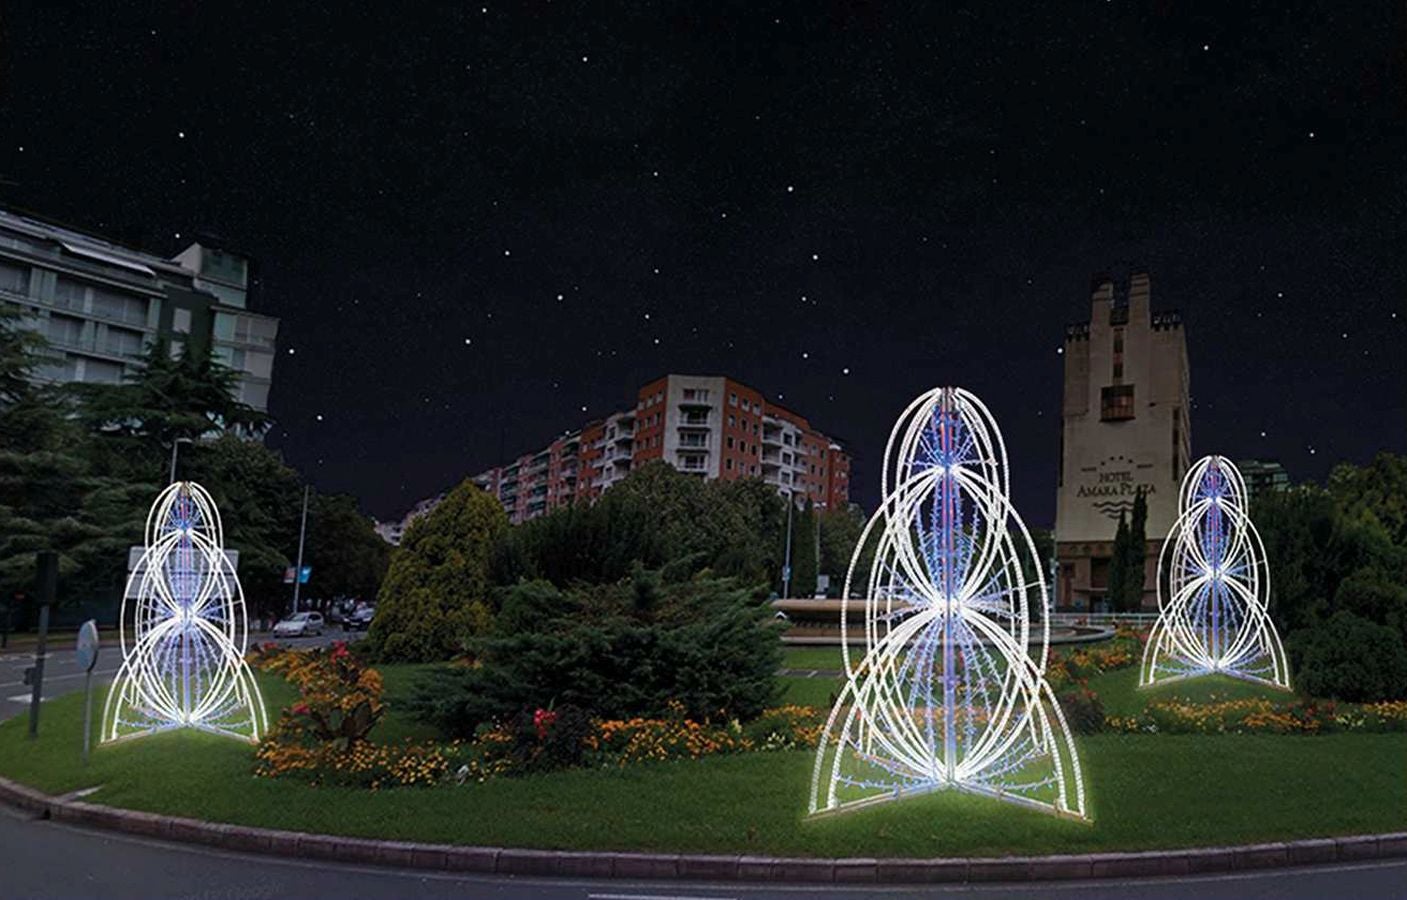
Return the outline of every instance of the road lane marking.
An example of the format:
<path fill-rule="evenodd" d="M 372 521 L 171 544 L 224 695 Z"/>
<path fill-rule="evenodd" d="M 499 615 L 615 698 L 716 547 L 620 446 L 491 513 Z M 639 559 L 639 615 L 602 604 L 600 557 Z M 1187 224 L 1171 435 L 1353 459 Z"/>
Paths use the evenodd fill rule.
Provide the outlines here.
<path fill-rule="evenodd" d="M 737 900 L 737 898 L 727 897 L 722 897 L 715 895 L 665 895 L 614 893 L 588 893 L 589 900 Z"/>

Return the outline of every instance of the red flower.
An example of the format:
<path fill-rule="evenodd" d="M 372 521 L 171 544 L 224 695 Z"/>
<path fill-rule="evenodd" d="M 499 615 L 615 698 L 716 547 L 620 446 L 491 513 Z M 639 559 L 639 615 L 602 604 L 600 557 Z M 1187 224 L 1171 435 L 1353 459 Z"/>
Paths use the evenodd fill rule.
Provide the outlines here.
<path fill-rule="evenodd" d="M 293 705 L 290 709 L 291 712 L 296 715 L 304 715 L 309 713 L 309 708 L 307 704 L 302 702 L 300 702 Z"/>
<path fill-rule="evenodd" d="M 554 711 L 538 708 L 535 712 L 533 718 L 534 726 L 539 740 L 545 740 L 547 733 L 549 727 L 555 722 L 557 715 Z"/>

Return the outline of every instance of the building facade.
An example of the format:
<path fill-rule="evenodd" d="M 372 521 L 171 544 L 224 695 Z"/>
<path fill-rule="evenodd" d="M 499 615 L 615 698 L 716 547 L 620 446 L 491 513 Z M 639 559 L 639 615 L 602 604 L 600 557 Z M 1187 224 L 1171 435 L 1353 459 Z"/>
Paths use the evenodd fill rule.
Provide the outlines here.
<path fill-rule="evenodd" d="M 1130 513 L 1139 491 L 1147 501 L 1144 609 L 1155 608 L 1156 564 L 1162 541 L 1176 518 L 1178 487 L 1190 461 L 1189 373 L 1186 340 L 1179 313 L 1150 311 L 1151 281 L 1146 273 L 1134 273 L 1124 295 L 1117 294 L 1112 279 L 1097 278 L 1092 291 L 1090 321 L 1067 326 L 1063 348 L 1064 380 L 1055 538 L 1057 564 L 1055 601 L 1058 608 L 1095 611 L 1103 608 L 1112 548 L 1119 517 Z"/>
<path fill-rule="evenodd" d="M 660 459 L 683 472 L 707 479 L 759 478 L 799 503 L 808 498 L 818 509 L 845 505 L 849 500 L 849 458 L 840 444 L 814 428 L 803 416 L 765 400 L 760 391 L 727 377 L 669 374 L 639 387 L 634 408 L 617 412 L 561 436 L 542 449 L 473 476 L 473 482 L 499 499 L 515 524 L 572 502 L 590 501 L 644 463 Z"/>
<path fill-rule="evenodd" d="M 1287 491 L 1291 485 L 1288 473 L 1278 461 L 1268 460 L 1249 459 L 1240 461 L 1236 464 L 1245 482 L 1249 496 L 1253 498 L 1270 493 Z"/>
<path fill-rule="evenodd" d="M 238 373 L 238 400 L 267 412 L 279 319 L 248 310 L 248 259 L 220 248 L 194 242 L 173 259 L 164 259 L 90 234 L 0 208 L 0 301 L 18 307 L 32 327 L 49 341 L 51 360 L 35 373 L 45 383 L 89 382 L 120 383 L 135 367 L 148 344 L 165 339 L 176 353 L 186 346 L 209 347 L 215 359 Z"/>

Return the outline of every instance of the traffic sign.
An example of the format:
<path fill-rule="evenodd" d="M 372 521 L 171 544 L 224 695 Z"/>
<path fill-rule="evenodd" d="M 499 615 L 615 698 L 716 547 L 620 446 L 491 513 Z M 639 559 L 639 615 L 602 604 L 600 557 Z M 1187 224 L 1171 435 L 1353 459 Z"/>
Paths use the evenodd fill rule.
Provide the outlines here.
<path fill-rule="evenodd" d="M 76 645 L 77 660 L 80 668 L 86 672 L 91 672 L 97 661 L 99 649 L 99 636 L 95 620 L 90 619 L 81 626 L 78 633 Z"/>
<path fill-rule="evenodd" d="M 303 566 L 298 572 L 298 584 L 309 584 L 312 570 L 312 566 Z M 285 569 L 283 583 L 288 584 L 294 583 L 294 579 L 295 567 L 290 566 Z"/>

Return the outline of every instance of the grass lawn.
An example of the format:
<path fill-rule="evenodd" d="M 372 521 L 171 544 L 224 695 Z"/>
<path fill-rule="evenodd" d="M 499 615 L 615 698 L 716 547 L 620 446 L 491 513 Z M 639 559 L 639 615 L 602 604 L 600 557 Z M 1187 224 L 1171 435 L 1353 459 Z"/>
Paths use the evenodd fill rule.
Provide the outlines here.
<path fill-rule="evenodd" d="M 837 672 L 845 670 L 840 646 L 810 646 L 784 645 L 782 667 L 793 669 L 830 671 Z M 852 660 L 858 661 L 864 651 L 864 647 L 854 647 L 852 651 Z"/>
<path fill-rule="evenodd" d="M 191 732 L 172 732 L 95 749 L 88 768 L 79 766 L 82 697 L 74 694 L 45 703 L 38 742 L 26 741 L 24 716 L 0 724 L 0 773 L 55 794 L 100 785 L 89 801 L 268 827 L 416 840 L 572 849 L 627 849 L 827 856 L 908 856 L 991 855 L 1189 846 L 1407 829 L 1407 735 L 1245 736 L 1103 735 L 1079 739 L 1094 825 L 1063 820 L 998 802 L 954 794 L 936 794 L 815 821 L 803 820 L 813 758 L 810 752 L 756 753 L 602 770 L 581 770 L 477 784 L 379 791 L 309 787 L 298 782 L 253 778 L 251 747 L 232 740 Z M 391 704 L 415 675 L 411 667 L 385 667 Z M 291 688 L 261 676 L 271 711 L 294 697 Z M 412 733 L 420 726 L 390 715 L 380 739 Z M 793 679 L 830 692 L 835 684 L 825 679 Z"/>
<path fill-rule="evenodd" d="M 1226 676 L 1204 676 L 1142 690 L 1138 688 L 1139 668 L 1134 666 L 1105 673 L 1090 680 L 1089 687 L 1098 694 L 1103 704 L 1106 715 L 1119 716 L 1130 716 L 1141 712 L 1147 704 L 1155 700 L 1180 699 L 1198 703 L 1263 697 L 1278 702 L 1287 702 L 1296 698 L 1294 693 Z"/>

